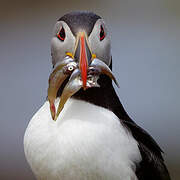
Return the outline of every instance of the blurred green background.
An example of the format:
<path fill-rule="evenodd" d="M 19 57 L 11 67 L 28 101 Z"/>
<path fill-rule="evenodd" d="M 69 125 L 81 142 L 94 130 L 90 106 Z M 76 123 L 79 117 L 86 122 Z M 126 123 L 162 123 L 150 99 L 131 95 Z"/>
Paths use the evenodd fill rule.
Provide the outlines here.
<path fill-rule="evenodd" d="M 80 0 L 72 1 L 68 0 L 50 1 L 17 0 L 11 1 L 0 1 L 0 105 L 0 179 L 5 180 L 35 179 L 25 159 L 23 149 L 23 135 L 29 121 L 33 115 L 44 102 L 47 94 L 48 77 L 51 70 L 50 41 L 53 27 L 57 19 L 65 13 L 74 10 L 88 10 L 93 11 L 103 17 L 107 23 L 112 39 L 113 70 L 120 84 L 120 89 L 116 89 L 124 106 L 129 114 L 137 123 L 148 131 L 156 140 L 165 152 L 164 157 L 173 180 L 180 180 L 180 139 L 180 100 L 179 96 L 180 88 L 180 11 L 180 0 L 174 0 L 96 0 L 86 1 Z"/>

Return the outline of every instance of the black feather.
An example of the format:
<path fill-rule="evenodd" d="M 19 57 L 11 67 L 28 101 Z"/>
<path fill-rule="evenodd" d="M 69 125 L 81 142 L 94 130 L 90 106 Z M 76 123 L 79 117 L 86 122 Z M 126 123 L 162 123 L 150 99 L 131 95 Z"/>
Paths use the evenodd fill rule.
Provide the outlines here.
<path fill-rule="evenodd" d="M 101 17 L 97 15 L 92 12 L 80 11 L 76 11 L 78 12 L 73 12 L 66 14 L 59 19 L 58 21 L 63 21 L 67 23 L 67 24 L 70 28 L 73 34 L 76 36 L 79 31 L 79 29 L 81 29 L 85 30 L 88 36 L 89 36 L 94 26 L 94 25 L 98 19 L 101 19 Z"/>

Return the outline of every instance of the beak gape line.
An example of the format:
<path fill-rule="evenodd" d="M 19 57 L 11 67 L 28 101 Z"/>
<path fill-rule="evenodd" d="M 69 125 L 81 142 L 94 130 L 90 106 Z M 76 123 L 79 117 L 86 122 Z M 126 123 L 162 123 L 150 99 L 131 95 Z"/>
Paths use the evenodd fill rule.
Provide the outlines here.
<path fill-rule="evenodd" d="M 86 34 L 84 32 L 80 32 L 78 36 L 77 43 L 76 43 L 74 55 L 71 55 L 71 53 L 66 53 L 67 55 L 64 59 L 56 64 L 54 68 L 52 73 L 50 75 L 49 79 L 48 96 L 48 100 L 50 104 L 50 110 L 53 121 L 57 119 L 65 104 L 67 100 L 83 87 L 84 91 L 88 88 L 96 87 L 100 87 L 99 86 L 97 82 L 98 79 L 100 74 L 105 74 L 111 78 L 113 81 L 114 79 L 115 84 L 119 87 L 119 86 L 112 72 L 108 66 L 102 61 L 94 57 L 96 56 L 91 53 L 88 43 Z M 57 96 L 57 93 L 62 84 L 70 75 L 70 77 L 68 82 L 65 86 L 61 95 L 60 100 L 57 111 L 57 113 L 56 114 L 55 100 Z"/>

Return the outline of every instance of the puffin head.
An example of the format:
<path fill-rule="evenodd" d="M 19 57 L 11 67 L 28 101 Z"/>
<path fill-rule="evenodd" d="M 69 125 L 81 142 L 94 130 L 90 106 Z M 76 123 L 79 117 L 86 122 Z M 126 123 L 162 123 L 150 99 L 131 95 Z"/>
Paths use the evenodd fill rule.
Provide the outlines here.
<path fill-rule="evenodd" d="M 54 67 L 49 79 L 48 98 L 50 105 L 50 109 L 52 117 L 55 121 L 63 108 L 66 101 L 70 97 L 82 88 L 85 90 L 89 88 L 98 87 L 100 86 L 97 82 L 100 74 L 105 74 L 115 81 L 116 85 L 117 84 L 116 80 L 109 67 L 111 63 L 111 48 L 110 37 L 105 24 L 104 20 L 99 16 L 91 12 L 72 12 L 67 14 L 66 14 L 59 19 L 55 25 L 51 42 L 51 49 L 52 63 Z M 69 80 L 65 86 L 62 93 L 58 109 L 56 114 L 56 109 L 54 103 L 58 90 L 61 86 L 65 79 L 69 78 Z"/>
<path fill-rule="evenodd" d="M 77 54 L 77 61 L 80 57 L 80 52 L 79 52 L 81 47 L 85 50 L 88 57 L 87 58 L 88 63 L 90 63 L 92 57 L 90 56 L 94 55 L 99 59 L 108 65 L 110 65 L 111 61 L 111 48 L 110 37 L 105 24 L 104 20 L 99 16 L 91 12 L 72 12 L 63 16 L 59 19 L 55 25 L 52 39 L 51 44 L 51 48 L 52 62 L 54 66 L 58 61 L 62 61 L 66 56 L 68 52 L 69 53 L 73 55 Z"/>

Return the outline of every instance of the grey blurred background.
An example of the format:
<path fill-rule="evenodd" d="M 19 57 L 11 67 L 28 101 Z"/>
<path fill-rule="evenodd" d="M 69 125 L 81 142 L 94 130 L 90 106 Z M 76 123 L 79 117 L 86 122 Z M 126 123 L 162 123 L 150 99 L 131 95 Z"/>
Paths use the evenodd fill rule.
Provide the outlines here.
<path fill-rule="evenodd" d="M 68 0 L 50 1 L 17 0 L 11 1 L 0 1 L 0 116 L 0 179 L 5 180 L 30 180 L 34 178 L 24 156 L 23 147 L 23 135 L 29 121 L 35 112 L 39 109 L 46 99 L 48 82 L 48 77 L 51 70 L 50 45 L 50 41 L 53 27 L 57 19 L 65 13 L 74 10 L 88 10 L 93 11 L 102 16 L 107 22 L 112 38 L 113 70 L 120 84 L 120 89 L 116 89 L 124 106 L 132 118 L 152 135 L 161 146 L 165 153 L 164 156 L 171 175 L 172 179 L 176 180 L 180 180 L 180 139 L 180 74 L 180 0 L 118 0 L 120 1 L 96 0 L 86 1 L 80 0 L 72 1 Z"/>

